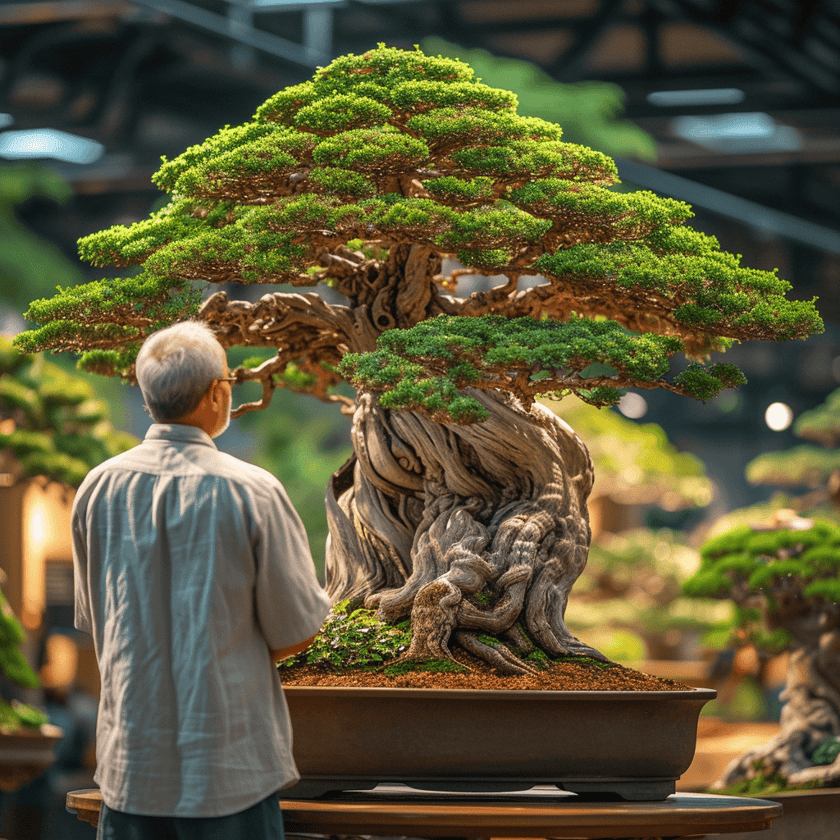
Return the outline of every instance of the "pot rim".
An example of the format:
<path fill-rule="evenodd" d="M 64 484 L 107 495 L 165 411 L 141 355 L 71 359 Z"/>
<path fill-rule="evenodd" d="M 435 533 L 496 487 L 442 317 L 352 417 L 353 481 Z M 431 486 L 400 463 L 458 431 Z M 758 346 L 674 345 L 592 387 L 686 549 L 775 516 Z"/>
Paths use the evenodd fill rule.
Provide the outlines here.
<path fill-rule="evenodd" d="M 459 697 L 470 700 L 494 700 L 559 701 L 566 700 L 599 702 L 612 700 L 661 701 L 670 697 L 676 700 L 701 700 L 705 703 L 717 697 L 716 689 L 690 687 L 686 690 L 592 691 L 531 690 L 457 689 L 437 689 L 433 688 L 319 685 L 283 685 L 283 691 L 301 695 L 336 694 L 351 694 L 356 697 L 364 696 L 381 698 L 388 696 L 405 699 L 421 695 L 427 699 L 452 699 Z"/>

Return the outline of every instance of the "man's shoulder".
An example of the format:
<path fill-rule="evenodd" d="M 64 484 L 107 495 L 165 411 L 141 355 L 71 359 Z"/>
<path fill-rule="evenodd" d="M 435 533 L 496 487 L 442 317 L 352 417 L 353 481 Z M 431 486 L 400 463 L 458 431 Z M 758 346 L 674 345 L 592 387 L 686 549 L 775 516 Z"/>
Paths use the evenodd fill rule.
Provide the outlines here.
<path fill-rule="evenodd" d="M 217 450 L 212 455 L 212 466 L 210 471 L 214 474 L 244 488 L 252 489 L 258 492 L 269 493 L 283 488 L 280 481 L 268 470 L 224 452 Z"/>
<path fill-rule="evenodd" d="M 172 461 L 161 460 L 157 447 L 142 441 L 138 446 L 104 461 L 89 472 L 75 495 L 78 501 L 87 496 L 102 481 L 115 474 L 124 477 L 134 474 L 175 477 L 179 476 L 224 481 L 242 493 L 267 499 L 285 491 L 280 481 L 270 472 L 258 466 L 212 447 L 203 446 L 192 449 L 189 457 L 176 456 Z"/>

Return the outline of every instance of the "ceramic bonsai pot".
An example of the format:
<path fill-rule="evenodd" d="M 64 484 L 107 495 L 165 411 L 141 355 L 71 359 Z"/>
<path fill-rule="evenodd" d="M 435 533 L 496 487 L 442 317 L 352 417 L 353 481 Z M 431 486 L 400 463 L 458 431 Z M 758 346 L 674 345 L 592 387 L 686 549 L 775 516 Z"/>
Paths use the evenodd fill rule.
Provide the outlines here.
<path fill-rule="evenodd" d="M 41 775 L 55 762 L 55 746 L 63 735 L 63 730 L 51 724 L 44 724 L 38 728 L 23 728 L 14 732 L 0 734 L 0 791 L 12 792 Z"/>
<path fill-rule="evenodd" d="M 715 690 L 652 691 L 501 691 L 311 686 L 292 686 L 284 688 L 294 728 L 294 754 L 302 779 L 296 786 L 283 791 L 283 798 L 311 798 L 333 790 L 370 789 L 382 782 L 396 782 L 427 790 L 523 790 L 547 784 L 576 793 L 633 800 L 661 800 L 675 792 L 675 782 L 688 767 L 694 756 L 698 716 L 703 705 L 716 696 Z"/>

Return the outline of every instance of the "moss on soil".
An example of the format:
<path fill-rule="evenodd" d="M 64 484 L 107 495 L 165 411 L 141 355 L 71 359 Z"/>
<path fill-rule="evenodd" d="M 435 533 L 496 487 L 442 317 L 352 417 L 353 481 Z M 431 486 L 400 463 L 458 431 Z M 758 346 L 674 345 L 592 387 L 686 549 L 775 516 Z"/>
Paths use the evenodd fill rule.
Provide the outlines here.
<path fill-rule="evenodd" d="M 303 664 L 280 670 L 284 685 L 324 685 L 370 687 L 501 690 L 623 691 L 668 691 L 685 690 L 689 687 L 672 680 L 658 678 L 617 664 L 606 666 L 602 663 L 583 657 L 570 657 L 553 660 L 550 667 L 533 674 L 514 676 L 500 674 L 485 662 L 462 650 L 456 649 L 454 665 L 459 671 L 434 669 L 441 661 L 433 661 L 431 670 L 425 662 L 404 662 L 381 669 L 350 669 L 340 672 Z M 388 673 L 398 667 L 401 673 Z"/>
<path fill-rule="evenodd" d="M 409 621 L 391 624 L 377 618 L 374 611 L 363 608 L 360 600 L 344 600 L 334 606 L 314 641 L 306 651 L 277 664 L 284 685 L 317 685 L 475 689 L 584 690 L 684 690 L 688 687 L 671 680 L 665 680 L 618 665 L 580 656 L 551 658 L 538 648 L 531 651 L 513 650 L 518 656 L 536 669 L 536 673 L 519 676 L 503 675 L 484 661 L 454 645 L 452 660 L 443 659 L 414 661 L 401 658 L 410 645 L 411 633 Z M 481 641 L 497 646 L 505 644 L 502 639 L 482 633 Z M 530 643 L 523 629 L 523 637 Z"/>

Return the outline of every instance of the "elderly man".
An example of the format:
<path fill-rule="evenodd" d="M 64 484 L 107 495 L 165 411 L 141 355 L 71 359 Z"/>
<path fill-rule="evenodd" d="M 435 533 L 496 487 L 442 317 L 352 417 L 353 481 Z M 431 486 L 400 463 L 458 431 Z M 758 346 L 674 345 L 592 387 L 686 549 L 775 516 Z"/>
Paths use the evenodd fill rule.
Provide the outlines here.
<path fill-rule="evenodd" d="M 123 840 L 283 838 L 278 790 L 297 782 L 289 718 L 274 662 L 306 648 L 323 622 L 330 605 L 316 578 L 305 531 L 281 484 L 270 473 L 220 452 L 212 440 L 228 427 L 231 404 L 231 379 L 223 349 L 206 325 L 186 321 L 155 333 L 146 340 L 136 360 L 136 375 L 153 422 L 142 444 L 92 469 L 79 489 L 72 513 L 76 591 L 76 627 L 93 635 L 102 684 L 97 730 L 97 780 L 103 799 L 98 837 Z"/>

